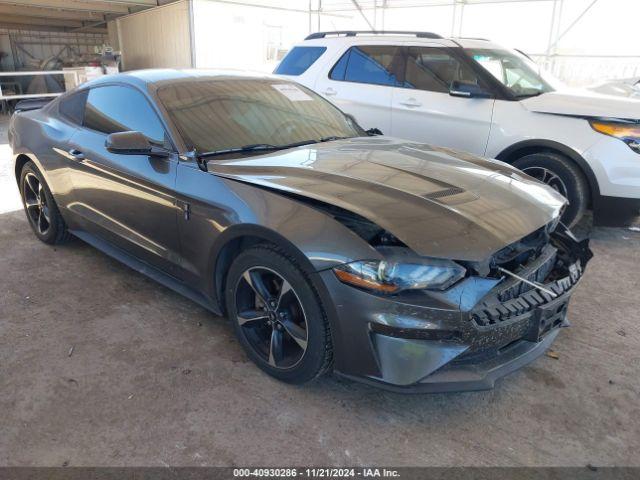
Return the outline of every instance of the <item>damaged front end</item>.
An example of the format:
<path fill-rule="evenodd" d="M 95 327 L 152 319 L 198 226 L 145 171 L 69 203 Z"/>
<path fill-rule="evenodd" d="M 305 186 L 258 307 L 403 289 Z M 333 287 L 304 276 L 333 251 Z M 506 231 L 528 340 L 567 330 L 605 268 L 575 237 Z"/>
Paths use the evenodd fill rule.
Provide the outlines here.
<path fill-rule="evenodd" d="M 574 288 L 579 282 L 592 255 L 587 240 L 578 241 L 564 225 L 552 223 L 509 245 L 482 262 L 460 262 L 467 270 L 467 276 L 455 285 L 442 292 L 407 293 L 394 296 L 395 304 L 383 300 L 374 302 L 379 312 L 369 324 L 369 334 L 379 372 L 365 376 L 380 386 L 401 391 L 424 391 L 429 392 L 491 389 L 496 379 L 522 367 L 544 353 L 556 337 L 560 328 L 568 326 L 567 315 L 568 303 Z M 458 314 L 452 316 L 454 307 Z"/>
<path fill-rule="evenodd" d="M 495 280 L 495 285 L 482 295 L 475 304 L 464 312 L 463 316 L 474 328 L 467 332 L 470 347 L 457 361 L 476 359 L 498 355 L 517 341 L 539 342 L 555 329 L 568 326 L 567 309 L 571 293 L 580 280 L 588 262 L 592 257 L 588 239 L 579 241 L 565 226 L 561 225 L 553 231 L 541 229 L 516 244 L 508 246 L 497 253 L 489 260 L 488 271 L 483 278 Z M 504 274 L 505 270 L 514 275 Z"/>

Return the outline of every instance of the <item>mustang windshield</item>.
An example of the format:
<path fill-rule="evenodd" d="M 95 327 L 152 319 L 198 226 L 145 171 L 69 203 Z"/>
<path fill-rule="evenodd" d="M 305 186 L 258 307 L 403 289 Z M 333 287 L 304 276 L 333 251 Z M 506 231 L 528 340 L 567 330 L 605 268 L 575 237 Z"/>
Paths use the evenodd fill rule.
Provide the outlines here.
<path fill-rule="evenodd" d="M 158 90 L 159 97 L 186 143 L 200 153 L 210 152 L 223 153 L 243 153 L 264 151 L 268 146 L 275 149 L 298 144 L 319 142 L 329 139 L 359 136 L 363 134 L 351 120 L 330 103 L 306 88 L 290 82 L 272 79 L 250 79 L 225 76 L 218 79 L 191 79 L 171 84 Z M 266 148 L 252 148 L 258 145 Z"/>
<path fill-rule="evenodd" d="M 475 61 L 511 91 L 515 97 L 521 98 L 543 94 L 554 90 L 549 79 L 544 79 L 538 66 L 526 57 L 515 52 L 505 50 L 483 49 L 465 49 L 466 53 Z"/>

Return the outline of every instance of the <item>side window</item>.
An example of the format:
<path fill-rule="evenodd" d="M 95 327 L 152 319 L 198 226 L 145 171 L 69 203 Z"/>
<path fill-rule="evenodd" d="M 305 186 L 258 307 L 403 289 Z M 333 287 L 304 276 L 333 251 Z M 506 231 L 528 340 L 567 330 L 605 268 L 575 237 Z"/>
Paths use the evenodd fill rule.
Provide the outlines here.
<path fill-rule="evenodd" d="M 326 47 L 294 47 L 285 57 L 275 70 L 274 74 L 279 74 L 296 76 L 302 74 L 326 51 Z"/>
<path fill-rule="evenodd" d="M 349 59 L 350 54 L 352 49 L 348 49 L 341 57 L 337 63 L 334 66 L 330 72 L 329 77 L 330 79 L 335 80 L 343 81 L 345 78 L 346 69 Z"/>
<path fill-rule="evenodd" d="M 398 73 L 401 69 L 402 59 L 400 52 L 400 47 L 392 46 L 359 46 L 350 48 L 335 65 L 330 74 L 330 79 L 371 84 L 393 86 L 398 85 Z"/>
<path fill-rule="evenodd" d="M 450 90 L 452 82 L 456 81 L 479 84 L 479 80 L 473 69 L 460 61 L 444 49 L 435 47 L 410 47 L 409 49 L 405 73 L 404 87 L 446 93 Z"/>
<path fill-rule="evenodd" d="M 61 98 L 58 108 L 59 113 L 72 122 L 78 125 L 82 125 L 86 98 L 87 98 L 87 90 L 81 90 Z"/>
<path fill-rule="evenodd" d="M 87 128 L 107 134 L 126 131 L 138 131 L 144 134 L 153 144 L 161 145 L 165 144 L 165 131 L 157 115 L 145 97 L 139 92 L 132 88 L 123 86 L 106 86 L 93 88 L 89 92 L 86 102 L 83 125 Z"/>

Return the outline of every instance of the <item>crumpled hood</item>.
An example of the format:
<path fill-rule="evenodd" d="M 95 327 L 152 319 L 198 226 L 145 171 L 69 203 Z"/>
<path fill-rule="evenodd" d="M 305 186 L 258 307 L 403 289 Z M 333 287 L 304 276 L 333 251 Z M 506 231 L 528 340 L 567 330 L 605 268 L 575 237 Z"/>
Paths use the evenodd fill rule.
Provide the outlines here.
<path fill-rule="evenodd" d="M 289 192 L 341 207 L 364 217 L 390 232 L 420 255 L 461 260 L 479 261 L 546 224 L 558 215 L 566 200 L 553 190 L 501 162 L 491 161 L 453 150 L 402 141 L 388 137 L 366 137 L 311 145 L 256 157 L 228 160 L 211 160 L 208 164 L 209 172 L 215 175 L 285 192 Z"/>
<path fill-rule="evenodd" d="M 602 117 L 619 118 L 631 120 L 640 120 L 640 99 L 626 98 L 600 94 L 583 90 L 566 90 L 568 91 L 546 93 L 538 96 L 525 99 L 520 102 L 525 108 L 532 112 L 589 117 Z"/>

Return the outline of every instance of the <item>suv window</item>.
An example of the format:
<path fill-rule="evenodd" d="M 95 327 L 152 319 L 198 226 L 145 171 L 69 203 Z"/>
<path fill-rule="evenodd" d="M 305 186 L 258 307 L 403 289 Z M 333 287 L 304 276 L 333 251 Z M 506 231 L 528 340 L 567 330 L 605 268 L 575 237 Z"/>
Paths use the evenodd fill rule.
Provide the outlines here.
<path fill-rule="evenodd" d="M 454 81 L 479 84 L 479 79 L 473 69 L 442 48 L 434 47 L 409 47 L 404 82 L 402 86 L 406 87 L 437 92 L 448 93 Z"/>
<path fill-rule="evenodd" d="M 297 76 L 303 73 L 326 51 L 326 47 L 294 47 L 285 57 L 275 70 L 274 74 L 279 74 Z"/>
<path fill-rule="evenodd" d="M 139 131 L 145 135 L 151 143 L 161 145 L 165 143 L 165 131 L 157 115 L 143 94 L 130 87 L 116 85 L 92 88 L 89 92 L 86 102 L 83 125 L 87 128 L 106 134 L 127 131 Z"/>
<path fill-rule="evenodd" d="M 471 49 L 465 51 L 470 57 L 506 87 L 510 90 L 513 95 L 518 98 L 524 98 L 528 96 L 533 96 L 548 92 L 553 91 L 553 86 L 541 75 L 540 68 L 533 62 L 527 58 L 514 52 L 502 50 L 484 49 Z"/>
<path fill-rule="evenodd" d="M 330 72 L 330 78 L 334 80 L 340 80 L 361 83 L 392 86 L 398 85 L 397 72 L 401 70 L 402 58 L 399 46 L 390 46 L 375 45 L 371 46 L 362 46 L 352 47 L 343 55 Z"/>

